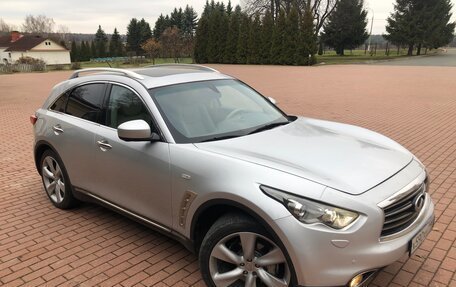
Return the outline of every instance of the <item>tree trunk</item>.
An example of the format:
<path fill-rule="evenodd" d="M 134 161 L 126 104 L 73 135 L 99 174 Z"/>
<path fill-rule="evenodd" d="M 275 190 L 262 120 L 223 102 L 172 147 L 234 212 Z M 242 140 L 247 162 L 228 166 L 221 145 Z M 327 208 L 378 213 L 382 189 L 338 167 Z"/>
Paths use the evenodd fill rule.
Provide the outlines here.
<path fill-rule="evenodd" d="M 421 55 L 422 44 L 420 43 L 417 48 L 417 55 Z"/>
<path fill-rule="evenodd" d="M 414 55 L 413 54 L 414 46 L 414 44 L 410 44 L 409 46 L 407 55 L 410 56 Z"/>
<path fill-rule="evenodd" d="M 336 49 L 336 51 L 337 55 L 342 56 L 344 56 L 344 48 L 340 48 L 340 47 Z"/>

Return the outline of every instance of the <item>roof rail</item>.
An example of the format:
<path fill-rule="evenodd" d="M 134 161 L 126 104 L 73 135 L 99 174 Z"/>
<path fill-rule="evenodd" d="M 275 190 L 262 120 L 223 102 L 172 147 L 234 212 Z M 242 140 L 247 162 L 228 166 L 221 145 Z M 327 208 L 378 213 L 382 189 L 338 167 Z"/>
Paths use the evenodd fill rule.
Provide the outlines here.
<path fill-rule="evenodd" d="M 122 74 L 128 77 L 136 79 L 142 80 L 145 78 L 144 77 L 132 71 L 124 69 L 110 68 L 85 68 L 87 69 L 83 69 L 77 70 L 75 71 L 70 78 L 71 79 L 78 78 L 80 73 L 91 72 L 108 72 Z"/>
<path fill-rule="evenodd" d="M 152 68 L 171 67 L 183 67 L 190 68 L 196 70 L 202 71 L 215 72 L 219 73 L 219 71 L 209 67 L 201 65 L 193 64 L 159 64 L 155 65 L 150 65 L 143 67 L 146 68 Z"/>

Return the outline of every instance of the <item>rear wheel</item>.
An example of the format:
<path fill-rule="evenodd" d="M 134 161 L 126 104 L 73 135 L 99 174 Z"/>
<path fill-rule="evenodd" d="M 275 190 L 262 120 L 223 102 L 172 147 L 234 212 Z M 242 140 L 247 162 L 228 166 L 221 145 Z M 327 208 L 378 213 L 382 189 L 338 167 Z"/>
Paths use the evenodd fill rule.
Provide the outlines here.
<path fill-rule="evenodd" d="M 253 286 L 275 286 L 279 287 L 293 286 L 292 281 L 293 276 L 287 259 L 284 253 L 277 243 L 272 240 L 270 235 L 257 223 L 248 217 L 232 214 L 230 215 L 221 217 L 210 229 L 203 240 L 199 255 L 201 271 L 206 284 L 219 287 L 228 286 L 236 287 L 244 286 L 248 287 Z"/>
<path fill-rule="evenodd" d="M 71 185 L 66 171 L 64 166 L 62 162 L 56 153 L 50 150 L 46 150 L 43 154 L 40 161 L 41 173 L 44 188 L 49 198 L 54 205 L 59 208 L 64 209 L 69 209 L 77 204 L 77 200 L 73 197 Z"/>

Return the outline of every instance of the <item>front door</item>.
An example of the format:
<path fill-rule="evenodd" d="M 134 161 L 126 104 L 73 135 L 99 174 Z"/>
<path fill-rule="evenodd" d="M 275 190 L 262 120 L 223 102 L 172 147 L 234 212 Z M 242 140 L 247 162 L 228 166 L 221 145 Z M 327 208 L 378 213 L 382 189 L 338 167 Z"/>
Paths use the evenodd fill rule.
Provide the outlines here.
<path fill-rule="evenodd" d="M 149 111 L 137 93 L 128 87 L 112 84 L 110 89 L 104 116 L 105 121 L 99 128 L 95 137 L 96 153 L 95 153 L 99 185 L 93 192 L 98 196 L 125 209 L 162 225 L 171 226 L 172 220 L 169 148 L 168 143 L 147 141 L 139 142 L 127 142 L 120 139 L 117 134 L 117 127 L 127 121 L 142 119 L 150 124 L 152 131 L 156 129 Z"/>

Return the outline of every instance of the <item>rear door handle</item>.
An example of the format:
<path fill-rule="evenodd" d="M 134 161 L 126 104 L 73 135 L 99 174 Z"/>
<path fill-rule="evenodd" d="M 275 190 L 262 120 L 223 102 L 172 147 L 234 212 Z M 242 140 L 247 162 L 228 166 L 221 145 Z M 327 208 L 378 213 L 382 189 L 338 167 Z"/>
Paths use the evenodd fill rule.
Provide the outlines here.
<path fill-rule="evenodd" d="M 112 146 L 105 140 L 100 140 L 102 141 L 97 141 L 98 146 L 99 146 L 102 151 L 106 151 L 112 149 Z"/>
<path fill-rule="evenodd" d="M 52 127 L 52 128 L 56 135 L 63 133 L 64 131 L 60 125 L 58 124 Z"/>

